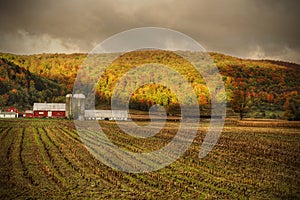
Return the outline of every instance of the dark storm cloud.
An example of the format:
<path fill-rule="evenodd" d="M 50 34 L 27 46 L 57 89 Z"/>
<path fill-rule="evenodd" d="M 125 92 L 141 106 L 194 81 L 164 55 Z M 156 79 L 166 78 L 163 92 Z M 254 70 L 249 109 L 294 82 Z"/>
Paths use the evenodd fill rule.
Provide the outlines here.
<path fill-rule="evenodd" d="M 185 1 L 167 0 L 163 1 L 125 0 L 106 1 L 102 0 L 62 0 L 58 1 L 50 0 L 13 0 L 1 2 L 0 11 L 0 51 L 19 53 L 64 52 L 72 52 L 76 51 L 85 52 L 91 51 L 95 45 L 112 35 L 133 28 L 147 26 L 156 26 L 168 28 L 183 32 L 196 40 L 210 51 L 216 51 L 243 57 L 283 59 L 300 63 L 300 42 L 299 38 L 300 32 L 298 9 L 300 5 L 297 1 L 289 0 L 285 1 L 275 0 L 213 0 L 209 1 L 199 0 L 189 0 Z"/>

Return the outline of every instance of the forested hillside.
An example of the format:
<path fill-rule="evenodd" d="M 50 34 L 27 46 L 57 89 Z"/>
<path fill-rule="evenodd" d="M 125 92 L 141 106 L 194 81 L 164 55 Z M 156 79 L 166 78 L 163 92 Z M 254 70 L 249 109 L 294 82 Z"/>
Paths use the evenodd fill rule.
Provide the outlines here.
<path fill-rule="evenodd" d="M 30 108 L 34 102 L 42 102 L 46 101 L 51 102 L 60 102 L 65 100 L 60 97 L 67 92 L 66 86 L 60 82 L 60 84 L 46 77 L 40 76 L 29 71 L 3 58 L 0 61 L 0 110 L 1 110 L 8 106 L 17 106 L 19 109 L 24 110 Z"/>
<path fill-rule="evenodd" d="M 278 61 L 270 61 L 266 60 L 260 61 L 241 59 L 217 53 L 210 53 L 214 62 L 218 67 L 223 79 L 226 90 L 228 106 L 234 109 L 235 111 L 243 109 L 242 114 L 255 117 L 282 118 L 296 119 L 299 114 L 300 74 L 300 65 Z M 46 101 L 57 102 L 64 100 L 64 95 L 72 91 L 73 84 L 79 68 L 88 54 L 49 54 L 27 55 L 0 54 L 1 61 L 0 76 L 1 81 L 0 94 L 0 103 L 1 109 L 13 105 L 22 110 L 29 108 L 35 102 L 42 102 Z M 108 67 L 96 86 L 97 104 L 109 104 L 112 92 L 115 85 L 125 72 L 139 65 L 147 63 L 160 63 L 166 65 L 171 66 L 185 77 L 194 89 L 198 97 L 198 102 L 200 106 L 209 108 L 210 96 L 203 79 L 192 66 L 174 53 L 150 50 L 127 53 L 117 59 Z M 151 83 L 138 89 L 131 95 L 130 106 L 136 109 L 147 110 L 152 104 L 160 104 L 171 110 L 178 106 L 177 98 L 168 88 L 154 83 Z M 202 56 L 196 53 L 186 52 L 187 56 Z"/>
<path fill-rule="evenodd" d="M 76 73 L 83 61 L 87 54 L 46 54 L 24 55 L 0 54 L 0 58 L 3 58 L 9 62 L 21 67 L 32 73 L 37 75 L 41 77 L 44 77 L 51 80 L 56 82 L 56 83 L 65 85 L 68 91 L 72 91 L 73 83 L 76 77 Z"/>
<path fill-rule="evenodd" d="M 300 65 L 296 64 L 279 61 L 270 61 L 264 60 L 260 61 L 239 59 L 237 58 L 220 54 L 212 53 L 211 55 L 216 63 L 221 73 L 224 77 L 223 79 L 228 93 L 231 104 L 230 106 L 233 107 L 232 103 L 235 103 L 234 94 L 240 91 L 246 95 L 245 99 L 249 104 L 249 111 L 252 112 L 252 116 L 258 117 L 285 118 L 291 119 L 295 118 L 299 119 L 300 115 L 299 110 L 300 112 L 300 78 Z M 291 117 L 291 113 L 293 113 L 293 117 Z"/>

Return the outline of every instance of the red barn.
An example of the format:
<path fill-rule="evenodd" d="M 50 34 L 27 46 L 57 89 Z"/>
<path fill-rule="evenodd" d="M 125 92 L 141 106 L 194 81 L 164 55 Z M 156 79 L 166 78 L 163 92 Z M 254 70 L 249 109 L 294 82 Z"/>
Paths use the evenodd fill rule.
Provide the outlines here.
<path fill-rule="evenodd" d="M 41 118 L 65 118 L 66 116 L 66 104 L 64 103 L 34 103 L 33 108 L 33 113 L 34 117 Z"/>

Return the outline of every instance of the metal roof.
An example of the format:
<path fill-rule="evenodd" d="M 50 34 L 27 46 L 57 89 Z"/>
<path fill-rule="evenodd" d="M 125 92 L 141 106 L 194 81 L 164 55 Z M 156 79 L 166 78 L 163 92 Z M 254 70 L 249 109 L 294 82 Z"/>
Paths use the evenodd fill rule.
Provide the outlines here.
<path fill-rule="evenodd" d="M 97 117 L 95 118 L 101 117 L 99 118 L 103 117 L 103 118 L 107 117 L 111 118 L 109 117 L 117 117 L 128 118 L 128 114 L 127 110 L 85 110 L 85 117 L 92 117 L 90 118 Z"/>
<path fill-rule="evenodd" d="M 77 98 L 84 99 L 85 97 L 85 95 L 80 93 L 79 94 L 75 94 L 74 93 L 73 98 Z"/>
<path fill-rule="evenodd" d="M 66 104 L 64 103 L 34 103 L 33 107 L 33 111 L 40 110 L 55 111 L 65 111 L 66 109 Z"/>
<path fill-rule="evenodd" d="M 16 115 L 18 113 L 14 112 L 0 112 L 0 114 L 11 115 Z"/>

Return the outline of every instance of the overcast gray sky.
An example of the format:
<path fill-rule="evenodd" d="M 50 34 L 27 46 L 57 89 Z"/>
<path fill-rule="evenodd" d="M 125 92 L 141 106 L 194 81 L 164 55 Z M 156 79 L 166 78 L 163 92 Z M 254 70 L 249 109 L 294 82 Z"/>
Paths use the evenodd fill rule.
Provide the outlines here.
<path fill-rule="evenodd" d="M 114 34 L 133 28 L 149 26 L 168 28 L 184 33 L 199 42 L 206 50 L 219 52 L 240 57 L 264 59 L 278 59 L 300 63 L 300 16 L 299 11 L 300 1 L 293 0 L 172 0 L 71 0 L 0 0 L 0 51 L 19 54 L 48 53 L 57 53 L 89 52 L 98 44 Z"/>

